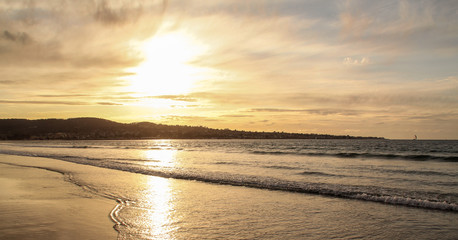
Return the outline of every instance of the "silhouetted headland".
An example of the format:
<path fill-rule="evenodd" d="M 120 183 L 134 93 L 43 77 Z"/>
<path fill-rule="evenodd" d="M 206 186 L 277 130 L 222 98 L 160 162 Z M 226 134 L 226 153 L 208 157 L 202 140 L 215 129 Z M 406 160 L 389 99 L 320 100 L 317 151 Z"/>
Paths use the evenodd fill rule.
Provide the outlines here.
<path fill-rule="evenodd" d="M 377 137 L 358 137 L 346 135 L 312 134 L 276 132 L 264 132 L 244 131 L 225 129 L 216 129 L 200 126 L 191 126 L 169 125 L 157 124 L 149 122 L 142 122 L 125 124 L 98 118 L 72 118 L 68 119 L 42 119 L 38 120 L 16 119 L 0 119 L 0 140 L 46 140 L 55 139 L 68 140 L 111 139 L 384 139 Z"/>

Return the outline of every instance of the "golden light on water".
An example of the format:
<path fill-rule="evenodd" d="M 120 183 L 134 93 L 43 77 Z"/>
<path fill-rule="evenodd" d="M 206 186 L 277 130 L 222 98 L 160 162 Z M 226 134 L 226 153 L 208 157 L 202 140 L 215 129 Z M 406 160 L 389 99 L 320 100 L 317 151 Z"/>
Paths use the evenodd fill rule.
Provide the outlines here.
<path fill-rule="evenodd" d="M 146 201 L 147 207 L 145 212 L 145 216 L 142 217 L 143 221 L 142 225 L 146 226 L 148 230 L 148 235 L 160 239 L 173 239 L 172 233 L 174 232 L 173 223 L 175 220 L 173 216 L 174 208 L 174 198 L 170 179 L 150 176 L 149 175 L 146 184 L 146 189 L 144 198 Z M 171 167 L 175 166 L 177 150 L 170 149 L 170 142 L 166 140 L 161 141 L 155 141 L 153 146 L 161 148 L 159 149 L 147 150 L 144 152 L 146 160 L 153 160 L 146 164 L 155 167 Z"/>
<path fill-rule="evenodd" d="M 173 220 L 171 216 L 174 210 L 173 202 L 173 197 L 171 191 L 170 180 L 165 178 L 153 177 L 148 178 L 148 195 L 144 197 L 148 202 L 148 211 L 145 212 L 144 221 L 143 225 L 149 230 L 148 235 L 162 239 L 173 239 L 172 233 L 174 229 L 173 230 L 172 224 Z"/>
<path fill-rule="evenodd" d="M 173 148 L 170 140 L 153 140 L 151 144 L 152 149 L 142 151 L 143 157 L 146 160 L 150 160 L 144 164 L 153 167 L 175 167 L 177 164 L 177 158 L 176 160 L 177 153 L 177 149 Z"/>
<path fill-rule="evenodd" d="M 130 82 L 129 90 L 138 93 L 150 96 L 182 94 L 188 93 L 193 87 L 196 82 L 209 74 L 211 70 L 194 65 L 192 62 L 196 60 L 206 52 L 207 48 L 201 43 L 184 31 L 159 34 L 148 40 L 137 44 L 140 51 L 145 60 L 139 65 L 126 70 L 134 74 L 127 78 Z"/>
<path fill-rule="evenodd" d="M 152 160 L 152 162 L 147 162 L 146 165 L 162 167 L 174 167 L 176 164 L 176 158 L 177 150 L 148 150 L 143 154 L 145 154 L 145 158 L 148 160 Z"/>

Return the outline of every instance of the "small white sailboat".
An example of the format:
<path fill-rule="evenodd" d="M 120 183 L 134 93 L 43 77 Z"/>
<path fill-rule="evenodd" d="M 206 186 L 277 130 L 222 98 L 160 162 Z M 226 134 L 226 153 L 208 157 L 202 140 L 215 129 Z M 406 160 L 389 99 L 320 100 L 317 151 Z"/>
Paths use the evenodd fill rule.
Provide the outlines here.
<path fill-rule="evenodd" d="M 414 134 L 414 139 L 412 140 L 417 140 L 418 139 L 416 134 L 415 136 Z"/>

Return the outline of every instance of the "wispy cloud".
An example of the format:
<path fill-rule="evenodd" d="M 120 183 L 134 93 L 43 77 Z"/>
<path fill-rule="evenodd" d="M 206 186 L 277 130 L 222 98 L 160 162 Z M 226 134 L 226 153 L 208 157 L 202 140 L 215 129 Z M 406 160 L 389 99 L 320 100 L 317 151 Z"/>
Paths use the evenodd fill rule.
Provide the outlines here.
<path fill-rule="evenodd" d="M 83 94 L 54 94 L 50 95 L 50 94 L 48 95 L 37 95 L 37 97 L 50 98 L 60 98 L 77 97 L 88 97 L 91 95 Z"/>
<path fill-rule="evenodd" d="M 348 116 L 352 115 L 355 116 L 360 115 L 365 112 L 356 110 L 348 109 L 289 109 L 267 108 L 256 108 L 254 109 L 250 109 L 249 112 L 257 112 L 278 113 L 304 113 L 320 115 L 341 115 Z"/>
<path fill-rule="evenodd" d="M 89 103 L 85 102 L 67 101 L 16 101 L 4 100 L 0 100 L 0 103 L 7 104 L 34 104 L 53 105 L 90 105 Z"/>
<path fill-rule="evenodd" d="M 254 117 L 254 115 L 250 115 L 236 114 L 233 114 L 229 115 L 222 115 L 218 117 L 225 118 L 249 118 Z"/>
<path fill-rule="evenodd" d="M 26 45 L 31 43 L 32 41 L 32 40 L 28 34 L 23 32 L 13 34 L 6 30 L 5 30 L 2 35 L 3 39 L 7 40 L 8 41 L 14 42 L 18 44 Z"/>
<path fill-rule="evenodd" d="M 111 102 L 98 102 L 96 103 L 100 105 L 111 106 L 119 106 L 123 105 L 123 104 Z"/>
<path fill-rule="evenodd" d="M 456 128 L 458 103 L 457 94 L 458 86 L 456 66 L 458 61 L 458 4 L 454 0 L 357 1 L 308 1 L 296 0 L 280 1 L 260 0 L 246 1 L 160 0 L 110 1 L 106 0 L 84 1 L 18 1 L 0 1 L 0 96 L 0 114 L 7 116 L 13 115 L 12 107 L 16 106 L 33 115 L 42 115 L 47 113 L 71 115 L 87 111 L 117 119 L 138 121 L 137 116 L 183 124 L 207 124 L 216 127 L 301 131 L 323 131 L 327 133 L 379 135 L 389 134 L 393 137 L 401 137 L 416 129 L 425 129 L 433 136 L 458 136 Z M 192 67 L 211 70 L 212 74 L 201 76 L 189 92 L 175 95 L 146 93 L 138 94 L 128 89 L 130 76 L 137 73 L 127 70 L 142 63 L 146 56 L 135 45 L 161 34 L 179 32 L 183 32 L 204 46 L 207 51 L 187 63 Z"/>
<path fill-rule="evenodd" d="M 197 100 L 198 99 L 189 96 L 183 95 L 160 95 L 158 96 L 153 96 L 143 97 L 145 98 L 162 99 L 167 99 L 175 101 L 192 102 L 196 102 Z"/>

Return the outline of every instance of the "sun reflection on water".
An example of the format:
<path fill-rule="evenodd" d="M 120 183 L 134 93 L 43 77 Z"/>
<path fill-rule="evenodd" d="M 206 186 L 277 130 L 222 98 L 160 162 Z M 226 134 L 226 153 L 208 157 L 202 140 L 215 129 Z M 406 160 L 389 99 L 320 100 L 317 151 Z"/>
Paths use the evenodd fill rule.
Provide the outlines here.
<path fill-rule="evenodd" d="M 176 164 L 176 150 L 148 150 L 146 151 L 145 152 L 145 156 L 146 160 L 151 160 L 150 162 L 146 162 L 145 164 L 150 166 L 169 167 L 174 167 Z"/>
<path fill-rule="evenodd" d="M 174 239 L 174 233 L 176 229 L 174 214 L 174 196 L 172 183 L 172 179 L 150 176 L 148 176 L 142 198 L 142 210 L 141 225 L 143 225 L 143 229 L 147 229 L 147 239 Z M 171 168 L 176 166 L 176 160 L 177 150 L 172 148 L 169 141 L 154 141 L 154 147 L 156 148 L 143 151 L 144 157 L 147 161 L 145 164 L 152 167 Z"/>
<path fill-rule="evenodd" d="M 162 239 L 174 239 L 173 234 L 174 229 L 173 224 L 174 220 L 173 219 L 174 206 L 173 195 L 171 189 L 171 183 L 169 179 L 157 177 L 150 177 L 147 183 L 149 188 L 144 196 L 146 205 L 147 211 L 144 212 L 144 221 L 143 225 L 148 229 L 149 229 L 148 234 L 152 237 Z"/>
<path fill-rule="evenodd" d="M 151 161 L 145 163 L 145 164 L 150 166 L 167 167 L 175 167 L 177 162 L 176 160 L 177 150 L 172 147 L 170 141 L 162 140 L 160 141 L 155 141 L 155 145 L 160 149 L 152 149 L 144 151 L 144 157 L 146 160 L 150 160 Z"/>

